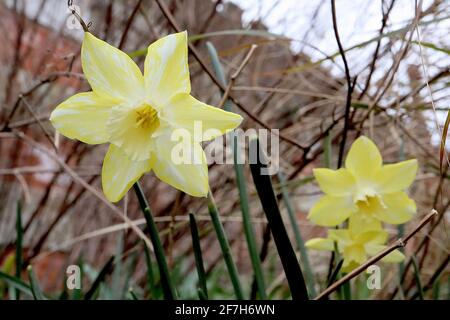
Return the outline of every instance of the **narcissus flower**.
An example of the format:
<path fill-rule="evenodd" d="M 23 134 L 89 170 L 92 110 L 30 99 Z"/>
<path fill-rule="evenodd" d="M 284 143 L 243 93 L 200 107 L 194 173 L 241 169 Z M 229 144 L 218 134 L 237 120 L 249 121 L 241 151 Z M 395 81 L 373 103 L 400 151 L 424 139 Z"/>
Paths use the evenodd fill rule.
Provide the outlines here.
<path fill-rule="evenodd" d="M 381 221 L 392 224 L 400 224 L 410 220 L 416 211 L 415 202 L 403 191 L 410 186 L 415 178 L 418 166 L 417 161 L 414 159 L 393 164 L 383 165 L 381 155 L 375 144 L 367 137 L 361 136 L 352 145 L 345 161 L 345 168 L 334 170 L 322 168 L 314 169 L 314 175 L 321 189 L 325 194 L 311 209 L 308 218 L 320 226 L 334 226 L 339 224 L 356 213 L 362 216 L 358 217 L 359 223 L 365 221 L 369 229 L 377 229 Z M 352 217 L 349 222 L 352 223 Z"/>
<path fill-rule="evenodd" d="M 383 230 L 375 230 L 362 232 L 358 232 L 353 229 L 329 229 L 327 238 L 317 238 L 311 239 L 304 244 L 310 249 L 334 251 L 334 242 L 336 242 L 338 251 L 343 257 L 342 271 L 349 272 L 366 261 L 368 256 L 374 256 L 386 248 L 385 244 L 389 234 Z M 403 261 L 404 256 L 399 250 L 395 250 L 385 257 L 380 261 L 391 263 L 397 263 Z"/>
<path fill-rule="evenodd" d="M 104 192 L 109 201 L 118 202 L 134 183 L 145 173 L 153 170 L 157 177 L 176 188 L 194 196 L 205 196 L 209 190 L 207 167 L 205 155 L 200 143 L 205 140 L 210 140 L 237 127 L 242 120 L 242 116 L 204 104 L 190 95 L 191 90 L 188 63 L 187 33 L 183 32 L 170 35 L 160 39 L 149 46 L 144 65 L 144 76 L 136 64 L 127 54 L 86 32 L 82 43 L 81 56 L 83 72 L 93 91 L 76 94 L 60 104 L 52 113 L 50 119 L 54 127 L 64 136 L 90 144 L 110 143 L 102 168 L 102 183 Z M 173 162 L 172 151 L 179 141 L 173 138 L 173 132 L 178 129 L 190 133 L 189 138 L 183 140 L 183 147 L 197 160 L 190 163 Z M 200 134 L 193 130 L 197 120 L 200 124 Z"/>

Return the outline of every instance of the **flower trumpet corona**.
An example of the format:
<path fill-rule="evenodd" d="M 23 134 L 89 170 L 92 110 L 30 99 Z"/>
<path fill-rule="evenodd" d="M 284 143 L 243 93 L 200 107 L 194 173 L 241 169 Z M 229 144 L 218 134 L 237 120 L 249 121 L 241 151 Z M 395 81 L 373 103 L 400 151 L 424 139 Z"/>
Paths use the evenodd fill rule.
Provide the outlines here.
<path fill-rule="evenodd" d="M 410 220 L 416 211 L 415 202 L 403 191 L 410 186 L 415 178 L 418 166 L 417 160 L 413 159 L 393 164 L 383 165 L 381 155 L 375 144 L 367 137 L 361 136 L 352 145 L 345 161 L 345 168 L 334 170 L 322 168 L 314 169 L 314 175 L 321 189 L 326 194 L 311 208 L 308 218 L 315 223 L 322 226 L 335 226 L 343 222 L 350 217 L 350 224 L 357 218 L 357 222 L 363 229 L 380 229 L 382 222 L 393 224 L 401 224 Z M 356 213 L 359 217 L 353 217 Z"/>
<path fill-rule="evenodd" d="M 383 230 L 376 230 L 361 232 L 356 232 L 350 228 L 351 229 L 341 229 L 337 230 L 333 229 L 328 230 L 328 238 L 314 238 L 309 240 L 304 244 L 310 249 L 334 251 L 334 242 L 336 242 L 338 251 L 343 257 L 342 272 L 348 272 L 365 262 L 368 256 L 374 256 L 386 248 L 385 243 L 388 237 L 388 233 Z M 394 250 L 380 261 L 391 263 L 397 263 L 403 261 L 404 255 L 398 250 Z"/>
<path fill-rule="evenodd" d="M 217 137 L 237 127 L 243 119 L 240 115 L 222 110 L 200 102 L 190 95 L 191 91 L 188 62 L 187 32 L 172 34 L 158 40 L 149 46 L 144 65 L 144 74 L 127 54 L 97 38 L 89 32 L 85 32 L 81 52 L 82 70 L 93 91 L 76 94 L 58 105 L 51 115 L 50 119 L 54 127 L 64 136 L 90 144 L 110 143 L 102 168 L 102 184 L 105 195 L 112 202 L 119 201 L 131 187 L 143 174 L 152 170 L 159 179 L 193 196 L 206 196 L 209 188 L 207 166 L 205 155 L 200 143 Z M 179 136 L 180 132 L 185 133 L 182 144 L 183 150 L 191 155 L 196 161 L 173 161 L 179 141 L 174 136 Z"/>

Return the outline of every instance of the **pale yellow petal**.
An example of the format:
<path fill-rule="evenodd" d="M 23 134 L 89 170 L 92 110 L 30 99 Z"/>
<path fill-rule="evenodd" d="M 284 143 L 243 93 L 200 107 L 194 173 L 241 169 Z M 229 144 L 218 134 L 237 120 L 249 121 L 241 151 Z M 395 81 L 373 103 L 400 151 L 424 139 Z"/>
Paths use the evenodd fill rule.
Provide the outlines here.
<path fill-rule="evenodd" d="M 394 164 L 386 165 L 380 168 L 378 172 L 375 177 L 376 188 L 379 193 L 391 193 L 400 191 L 404 190 L 410 186 L 413 182 L 416 176 L 417 171 L 418 167 L 418 163 L 416 159 L 412 159 Z"/>
<path fill-rule="evenodd" d="M 313 206 L 309 213 L 308 218 L 313 222 L 319 225 L 324 226 L 335 226 L 341 223 L 349 217 L 356 209 L 356 208 L 351 197 L 336 197 L 328 195 L 325 195 Z"/>
<path fill-rule="evenodd" d="M 339 247 L 348 245 L 349 243 L 353 242 L 351 235 L 348 229 L 329 229 L 328 232 L 328 238 L 332 240 L 337 242 Z"/>
<path fill-rule="evenodd" d="M 410 199 L 405 192 L 398 192 L 390 194 L 383 194 L 382 199 L 385 209 L 377 214 L 377 218 L 387 223 L 392 224 L 400 224 L 404 223 L 408 221 L 413 217 L 416 212 L 416 205 L 414 200 Z"/>
<path fill-rule="evenodd" d="M 235 129 L 242 121 L 242 117 L 236 113 L 228 112 L 223 110 L 206 104 L 196 99 L 188 94 L 181 93 L 173 97 L 165 108 L 161 111 L 160 116 L 175 127 L 184 128 L 188 130 L 192 135 L 192 139 L 197 142 L 210 140 L 222 135 L 231 130 Z"/>
<path fill-rule="evenodd" d="M 346 169 L 333 170 L 324 168 L 316 168 L 318 169 L 313 169 L 313 173 L 322 191 L 327 194 L 334 196 L 344 196 L 351 195 L 355 192 L 356 182 L 352 174 Z"/>
<path fill-rule="evenodd" d="M 402 252 L 398 250 L 394 250 L 382 259 L 381 261 L 388 263 L 398 263 L 402 262 L 405 258 L 405 256 Z"/>
<path fill-rule="evenodd" d="M 83 72 L 94 92 L 103 97 L 108 97 L 123 101 L 141 101 L 144 97 L 144 82 L 142 74 L 139 68 L 133 60 L 125 53 L 92 35 L 91 33 L 85 31 L 81 52 L 81 57 Z"/>
<path fill-rule="evenodd" d="M 349 229 L 352 235 L 357 235 L 369 231 L 373 231 L 373 230 L 377 231 L 382 229 L 382 225 L 380 220 L 369 214 L 362 213 L 359 211 L 350 216 L 349 221 Z"/>
<path fill-rule="evenodd" d="M 348 273 L 360 266 L 360 263 L 358 263 L 352 260 L 344 259 L 343 264 L 341 270 L 344 273 Z"/>
<path fill-rule="evenodd" d="M 148 160 L 137 162 L 131 161 L 124 152 L 114 145 L 111 144 L 104 159 L 102 170 L 102 186 L 106 198 L 112 202 L 116 202 L 122 199 L 125 194 L 140 177 L 145 173 L 151 170 L 152 165 L 152 161 Z"/>
<path fill-rule="evenodd" d="M 209 189 L 208 176 L 208 171 L 206 157 L 199 143 L 192 143 L 189 140 L 173 141 L 169 135 L 165 135 L 156 138 L 156 162 L 153 168 L 154 172 L 159 179 L 180 190 L 190 195 L 200 197 L 205 197 Z"/>
<path fill-rule="evenodd" d="M 384 230 L 370 230 L 372 231 L 368 231 L 361 233 L 360 233 L 355 236 L 354 235 L 355 242 L 365 245 L 368 244 L 384 244 L 388 238 L 388 232 Z"/>
<path fill-rule="evenodd" d="M 346 158 L 345 165 L 348 170 L 354 175 L 357 180 L 370 180 L 374 175 L 381 167 L 382 163 L 382 158 L 380 153 L 376 145 L 368 138 L 364 136 L 361 136 L 353 143 L 350 149 Z"/>
<path fill-rule="evenodd" d="M 348 246 L 344 248 L 343 253 L 344 260 L 343 269 L 347 269 L 352 268 L 356 265 L 360 265 L 360 264 L 364 263 L 367 257 L 365 249 L 363 245 L 358 244 L 354 244 Z"/>
<path fill-rule="evenodd" d="M 333 251 L 334 249 L 334 243 L 331 239 L 323 238 L 315 238 L 308 240 L 305 244 L 306 247 L 310 249 L 318 250 L 322 250 Z"/>
<path fill-rule="evenodd" d="M 57 131 L 68 138 L 75 139 L 90 144 L 100 144 L 108 141 L 109 135 L 106 127 L 112 107 L 115 105 L 115 102 L 109 99 L 105 99 L 92 92 L 85 92 L 74 95 L 57 106 L 51 114 L 50 121 Z"/>
<path fill-rule="evenodd" d="M 144 72 L 146 96 L 146 101 L 158 108 L 162 108 L 172 97 L 178 93 L 185 93 L 189 94 L 191 89 L 188 62 L 188 46 L 187 31 L 169 35 L 152 43 L 148 48 L 147 54 L 144 65 Z"/>
<path fill-rule="evenodd" d="M 403 261 L 405 257 L 403 253 L 398 250 L 395 250 L 383 258 L 382 257 L 381 261 L 389 263 L 398 263 Z M 374 256 L 376 255 L 386 248 L 386 246 L 385 245 L 373 244 L 368 244 L 370 245 L 366 245 L 366 252 L 367 252 L 369 256 Z"/>

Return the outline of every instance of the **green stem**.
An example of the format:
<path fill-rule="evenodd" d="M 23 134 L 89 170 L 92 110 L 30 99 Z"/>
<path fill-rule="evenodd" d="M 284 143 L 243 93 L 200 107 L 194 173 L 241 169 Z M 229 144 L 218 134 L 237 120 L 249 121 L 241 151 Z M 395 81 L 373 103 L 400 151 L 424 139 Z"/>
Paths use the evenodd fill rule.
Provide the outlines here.
<path fill-rule="evenodd" d="M 305 271 L 306 277 L 307 287 L 308 285 L 309 296 L 316 296 L 317 294 L 315 288 L 314 274 L 313 274 L 306 248 L 300 230 L 298 226 L 296 217 L 290 197 L 287 189 L 285 186 L 286 181 L 283 174 L 280 170 L 277 175 L 280 182 L 283 199 L 285 203 L 288 214 L 294 234 L 295 240 L 296 238 L 297 247 L 300 252 L 300 258 L 302 262 L 303 267 Z"/>
<path fill-rule="evenodd" d="M 221 222 L 219 216 L 218 210 L 215 203 L 211 190 L 208 194 L 208 207 L 211 218 L 222 252 L 231 280 L 235 293 L 237 300 L 243 300 L 244 298 L 240 282 L 238 275 L 237 268 L 233 259 L 228 241 Z"/>
<path fill-rule="evenodd" d="M 84 299 L 85 300 L 89 300 L 93 299 L 97 292 L 101 284 L 105 279 L 107 275 L 111 272 L 113 265 L 114 260 L 114 256 L 112 256 L 105 264 L 100 271 L 97 276 L 87 293 L 85 294 Z"/>
<path fill-rule="evenodd" d="M 200 239 L 197 225 L 195 217 L 192 213 L 189 213 L 190 224 L 195 260 L 199 283 L 199 296 L 201 300 L 207 300 L 208 298 L 206 274 L 204 267 L 201 249 L 200 243 Z"/>
<path fill-rule="evenodd" d="M 157 294 L 152 264 L 150 251 L 145 241 L 143 241 L 145 257 L 145 259 L 147 267 L 147 276 L 148 288 L 150 291 L 150 296 L 153 300 L 157 298 Z"/>
<path fill-rule="evenodd" d="M 239 152 L 237 136 L 233 134 L 234 166 L 236 174 L 237 183 L 239 194 L 241 210 L 243 218 L 244 231 L 250 255 L 251 261 L 255 276 L 256 283 L 259 295 L 261 299 L 268 299 L 265 290 L 265 284 L 258 250 L 255 239 L 254 230 L 251 221 L 247 190 L 243 169 L 243 164 L 239 164 Z"/>
<path fill-rule="evenodd" d="M 416 257 L 413 255 L 411 259 L 412 259 L 412 263 L 414 268 L 414 275 L 416 283 L 418 290 L 419 299 L 422 300 L 424 300 L 424 294 L 422 282 L 420 276 L 420 272 L 417 261 Z"/>
<path fill-rule="evenodd" d="M 21 278 L 22 264 L 23 264 L 22 257 L 22 251 L 23 233 L 21 213 L 22 212 L 21 203 L 22 202 L 18 201 L 17 206 L 17 210 L 16 215 L 17 213 L 16 224 L 16 231 L 17 235 L 16 244 L 16 254 L 15 258 L 16 270 L 16 278 L 19 279 Z M 18 301 L 20 298 L 20 290 L 16 288 L 16 297 L 15 297 Z"/>
<path fill-rule="evenodd" d="M 133 186 L 139 202 L 140 206 L 145 218 L 148 230 L 153 245 L 158 266 L 160 272 L 161 284 L 163 289 L 165 300 L 173 300 L 177 298 L 176 291 L 172 283 L 165 256 L 161 241 L 158 232 L 157 228 L 155 223 L 148 203 L 139 182 L 136 182 Z"/>

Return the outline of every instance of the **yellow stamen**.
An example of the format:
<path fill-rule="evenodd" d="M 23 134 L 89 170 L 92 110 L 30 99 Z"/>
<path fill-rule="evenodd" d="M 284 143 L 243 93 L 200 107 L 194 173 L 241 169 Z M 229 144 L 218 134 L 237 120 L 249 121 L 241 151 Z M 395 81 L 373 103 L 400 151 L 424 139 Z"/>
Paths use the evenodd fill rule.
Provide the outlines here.
<path fill-rule="evenodd" d="M 150 129 L 151 132 L 155 131 L 159 126 L 159 120 L 157 114 L 157 112 L 154 108 L 147 104 L 143 104 L 143 105 L 136 109 L 136 122 L 135 126 L 141 128 L 146 129 Z"/>

